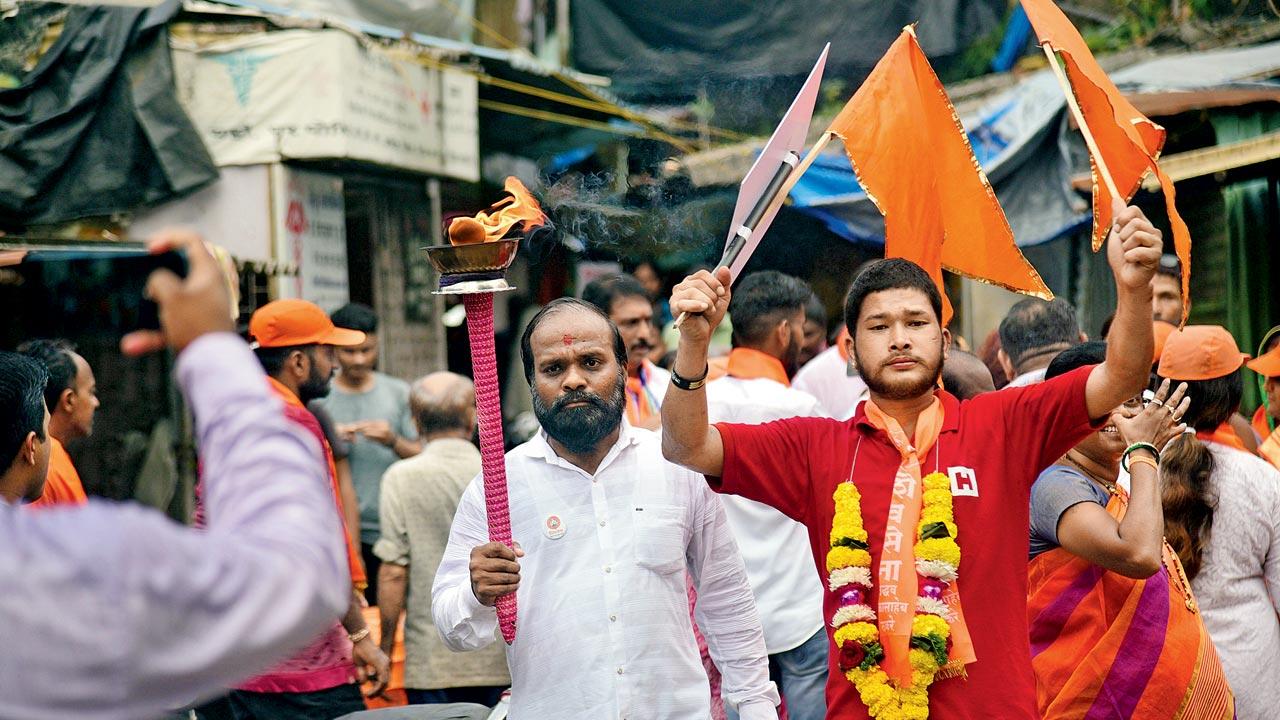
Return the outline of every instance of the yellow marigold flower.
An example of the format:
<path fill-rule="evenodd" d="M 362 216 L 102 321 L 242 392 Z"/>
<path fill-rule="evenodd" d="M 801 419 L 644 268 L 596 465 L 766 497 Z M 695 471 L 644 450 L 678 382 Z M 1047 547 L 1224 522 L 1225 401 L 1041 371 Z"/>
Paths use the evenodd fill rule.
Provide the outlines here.
<path fill-rule="evenodd" d="M 927 508 L 945 508 L 948 512 L 952 512 L 952 497 L 949 490 L 926 490 L 922 495 L 923 506 Z"/>
<path fill-rule="evenodd" d="M 869 567 L 871 563 L 871 555 L 865 550 L 839 546 L 831 548 L 828 552 L 826 565 L 828 573 L 839 568 L 852 566 Z"/>
<path fill-rule="evenodd" d="M 936 635 L 945 638 L 949 636 L 949 625 L 943 618 L 930 614 L 919 614 L 913 617 L 912 626 L 912 634 L 917 636 Z"/>
<path fill-rule="evenodd" d="M 921 524 L 928 524 L 934 522 L 946 522 L 953 521 L 953 512 L 947 509 L 927 506 L 923 507 L 921 515 Z"/>
<path fill-rule="evenodd" d="M 931 538 L 915 543 L 915 557 L 924 560 L 935 560 L 945 562 L 957 567 L 960 562 L 960 547 L 950 538 Z M 827 561 L 830 569 L 830 554 Z"/>
<path fill-rule="evenodd" d="M 927 474 L 922 480 L 923 484 L 926 490 L 941 489 L 946 489 L 949 493 L 951 484 L 948 475 L 938 472 Z"/>
<path fill-rule="evenodd" d="M 927 676 L 932 677 L 938 668 L 937 663 L 932 654 L 923 650 L 912 648 L 909 654 L 909 657 L 913 670 Z"/>
<path fill-rule="evenodd" d="M 867 542 L 867 534 L 859 517 L 849 518 L 838 515 L 833 519 L 830 541 L 833 546 L 842 538 L 850 538 L 864 543 Z"/>
<path fill-rule="evenodd" d="M 851 641 L 864 644 L 878 640 L 879 635 L 876 626 L 867 622 L 854 622 L 839 627 L 835 632 L 833 638 L 837 648 L 842 647 L 846 641 Z"/>

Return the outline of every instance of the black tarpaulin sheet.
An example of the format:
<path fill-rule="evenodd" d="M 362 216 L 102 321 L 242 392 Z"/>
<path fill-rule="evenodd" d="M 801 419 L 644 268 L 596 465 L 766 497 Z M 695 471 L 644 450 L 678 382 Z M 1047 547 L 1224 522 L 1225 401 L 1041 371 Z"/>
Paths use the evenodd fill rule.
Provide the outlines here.
<path fill-rule="evenodd" d="M 0 89 L 0 227 L 17 228 L 25 225 L 54 223 L 130 210 L 168 200 L 201 187 L 217 177 L 217 169 L 176 96 L 165 24 L 180 9 L 177 0 L 153 7 L 96 6 L 74 7 L 68 15 L 62 34 L 16 88 Z"/>
<path fill-rule="evenodd" d="M 610 76 L 623 92 L 632 89 L 659 91 L 684 87 L 703 78 L 712 81 L 807 74 L 825 42 L 832 42 L 827 75 L 873 67 L 904 26 L 918 21 L 917 35 L 931 59 L 955 54 L 1000 25 L 1007 7 L 1007 0 L 812 0 L 787 2 L 656 0 L 576 0 L 573 5 L 573 65 L 582 71 Z"/>

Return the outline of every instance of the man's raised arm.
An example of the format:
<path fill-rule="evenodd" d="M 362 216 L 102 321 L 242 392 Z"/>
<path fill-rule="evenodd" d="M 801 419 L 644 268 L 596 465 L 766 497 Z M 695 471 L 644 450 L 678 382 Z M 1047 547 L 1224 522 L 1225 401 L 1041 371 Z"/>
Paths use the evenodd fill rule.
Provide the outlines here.
<path fill-rule="evenodd" d="M 718 430 L 709 424 L 705 386 L 710 336 L 724 316 L 729 304 L 730 273 L 727 268 L 719 268 L 713 273 L 703 270 L 688 277 L 674 288 L 670 304 L 673 314 L 687 314 L 680 328 L 680 338 L 673 367 L 673 379 L 662 405 L 662 444 L 664 456 L 669 460 L 704 475 L 719 476 L 723 469 L 724 449 Z"/>
<path fill-rule="evenodd" d="M 1151 282 L 1163 249 L 1161 234 L 1136 206 L 1124 207 L 1116 200 L 1115 224 L 1107 240 L 1107 258 L 1116 280 L 1117 292 L 1117 310 L 1109 333 L 1106 360 L 1089 377 L 1086 388 L 1086 399 L 1089 417 L 1100 418 L 1142 391 L 1148 384 L 1154 349 Z"/>

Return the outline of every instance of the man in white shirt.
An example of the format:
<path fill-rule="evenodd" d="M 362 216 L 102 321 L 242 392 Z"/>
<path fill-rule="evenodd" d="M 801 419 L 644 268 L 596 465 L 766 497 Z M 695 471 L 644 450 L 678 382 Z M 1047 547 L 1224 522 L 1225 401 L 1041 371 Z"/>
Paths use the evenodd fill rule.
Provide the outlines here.
<path fill-rule="evenodd" d="M 793 720 L 822 720 L 826 714 L 825 687 L 828 668 L 827 645 L 822 608 L 824 588 L 811 558 L 806 528 L 770 506 L 735 495 L 723 495 L 722 502 L 744 560 L 762 622 L 773 677 L 787 703 L 788 715 Z M 734 348 L 728 356 L 727 375 L 707 384 L 709 422 L 762 423 L 796 416 L 824 416 L 816 398 L 790 387 L 789 375 L 795 371 L 804 337 L 805 304 L 811 293 L 807 283 L 775 271 L 762 271 L 745 276 L 738 282 L 728 310 L 734 319 Z"/>
<path fill-rule="evenodd" d="M 618 329 L 626 349 L 625 411 L 628 422 L 637 427 L 656 429 L 660 424 L 660 409 L 670 378 L 669 372 L 653 364 L 648 358 L 654 347 L 653 306 L 645 287 L 634 277 L 625 273 L 598 279 L 587 285 L 582 291 L 582 299 L 600 309 Z"/>
<path fill-rule="evenodd" d="M 488 541 L 482 479 L 477 476 L 462 497 L 432 592 L 434 621 L 446 644 L 455 651 L 476 649 L 494 642 L 497 596 L 518 591 L 517 637 L 506 653 L 513 684 L 511 717 L 648 720 L 709 717 L 709 684 L 699 658 L 688 611 L 685 572 L 693 578 L 699 597 L 697 619 L 723 677 L 722 696 L 746 720 L 776 718 L 777 690 L 769 680 L 765 644 L 748 579 L 720 503 L 701 477 L 663 461 L 659 436 L 623 422 L 626 349 L 617 330 L 597 307 L 566 297 L 549 303 L 530 323 L 522 339 L 522 355 L 542 433 L 506 455 L 514 549 Z"/>
<path fill-rule="evenodd" d="M 1043 382 L 1048 364 L 1062 351 L 1087 340 L 1087 336 L 1080 330 L 1073 307 L 1059 297 L 1051 301 L 1029 298 L 1016 303 L 1001 322 L 998 331 L 1002 347 L 997 357 L 1009 380 L 1008 387 L 1019 387 Z"/>

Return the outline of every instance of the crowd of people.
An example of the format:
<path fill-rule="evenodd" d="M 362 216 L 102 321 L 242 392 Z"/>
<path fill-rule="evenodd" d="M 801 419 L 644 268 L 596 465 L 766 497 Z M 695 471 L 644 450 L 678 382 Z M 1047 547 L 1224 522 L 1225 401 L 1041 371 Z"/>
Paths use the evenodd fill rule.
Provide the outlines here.
<path fill-rule="evenodd" d="M 377 372 L 377 313 L 354 303 L 329 314 L 306 300 L 276 300 L 256 310 L 243 337 L 234 333 L 225 283 L 199 238 L 165 233 L 152 246 L 188 254 L 188 277 L 157 271 L 147 288 L 160 307 L 162 331 L 130 334 L 121 345 L 130 355 L 171 347 L 194 422 L 200 466 L 195 529 L 136 507 L 88 500 L 64 443 L 91 433 L 97 400 L 92 367 L 64 340 L 34 340 L 0 356 L 0 610 L 15 650 L 0 656 L 0 718 L 159 717 L 172 712 L 213 720 L 357 717 L 387 686 L 402 624 L 405 698 L 425 717 L 443 703 L 506 707 L 512 718 L 1011 718 L 1273 718 L 1280 689 L 1271 679 L 1280 640 L 1280 326 L 1268 333 L 1251 359 L 1222 326 L 1175 327 L 1184 298 L 1158 232 L 1136 208 L 1125 209 L 1107 241 L 1118 301 L 1102 340 L 1090 340 L 1064 299 L 1018 301 L 975 354 L 954 347 L 938 287 L 921 268 L 901 258 L 869 262 L 852 279 L 834 335 L 824 307 L 804 280 L 766 269 L 731 281 L 727 269 L 697 271 L 666 292 L 651 262 L 540 307 L 522 328 L 518 353 L 538 431 L 505 454 L 513 545 L 489 541 L 472 380 L 443 371 L 409 382 Z M 518 636 L 507 646 L 498 632 L 497 598 L 518 593 Z M 1245 384 L 1256 380 L 1263 402 L 1252 419 L 1239 415 Z M 727 330 L 728 353 L 714 350 Z"/>

